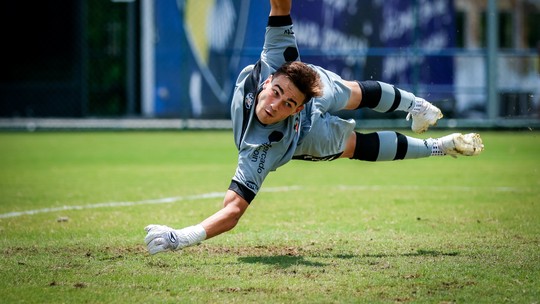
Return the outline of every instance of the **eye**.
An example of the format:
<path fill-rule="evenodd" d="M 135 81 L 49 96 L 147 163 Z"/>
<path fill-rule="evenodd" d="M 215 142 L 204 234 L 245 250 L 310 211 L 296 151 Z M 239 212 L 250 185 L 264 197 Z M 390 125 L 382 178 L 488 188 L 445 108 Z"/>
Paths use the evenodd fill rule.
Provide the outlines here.
<path fill-rule="evenodd" d="M 273 91 L 274 96 L 279 96 L 279 94 L 277 90 L 273 89 L 272 91 Z"/>
<path fill-rule="evenodd" d="M 285 102 L 285 104 L 288 108 L 292 108 L 292 104 L 289 102 Z"/>

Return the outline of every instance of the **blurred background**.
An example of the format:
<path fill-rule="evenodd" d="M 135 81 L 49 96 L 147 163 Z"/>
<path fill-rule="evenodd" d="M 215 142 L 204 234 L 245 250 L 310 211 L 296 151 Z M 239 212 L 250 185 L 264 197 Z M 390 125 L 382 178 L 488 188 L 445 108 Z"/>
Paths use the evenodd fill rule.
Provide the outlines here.
<path fill-rule="evenodd" d="M 237 74 L 259 58 L 269 9 L 268 1 L 230 0 L 99 0 L 13 1 L 0 1 L 0 28 L 2 40 L 0 86 L 0 125 L 9 127 L 22 120 L 49 119 L 140 119 L 222 122 L 230 119 L 230 99 Z M 540 0 L 293 0 L 293 18 L 302 61 L 326 67 L 348 79 L 385 81 L 423 97 L 439 106 L 447 119 L 442 124 L 451 127 L 535 127 L 540 125 Z M 348 116 L 358 119 L 359 126 L 401 126 L 404 113 L 382 115 L 370 111 L 358 111 Z"/>

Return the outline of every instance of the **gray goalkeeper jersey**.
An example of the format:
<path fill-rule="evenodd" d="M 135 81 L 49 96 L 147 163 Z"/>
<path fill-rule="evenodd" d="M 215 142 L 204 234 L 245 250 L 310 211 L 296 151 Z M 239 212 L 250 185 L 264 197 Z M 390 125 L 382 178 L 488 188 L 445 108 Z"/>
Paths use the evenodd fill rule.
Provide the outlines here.
<path fill-rule="evenodd" d="M 296 42 L 292 25 L 266 28 L 265 40 L 260 59 L 256 64 L 245 67 L 237 79 L 231 106 L 231 112 L 235 144 L 239 152 L 238 157 L 238 165 L 229 189 L 235 191 L 247 201 L 251 202 L 259 190 L 266 176 L 295 157 L 311 160 L 330 160 L 340 155 L 334 153 L 343 152 L 345 137 L 354 127 L 354 120 L 346 121 L 326 113 L 341 109 L 351 93 L 345 86 L 340 84 L 341 78 L 333 73 L 316 66 L 310 65 L 320 74 L 325 94 L 322 98 L 317 98 L 308 103 L 302 111 L 278 123 L 271 125 L 264 125 L 259 122 L 255 114 L 256 98 L 262 87 L 263 82 L 278 68 L 287 61 L 299 60 Z"/>

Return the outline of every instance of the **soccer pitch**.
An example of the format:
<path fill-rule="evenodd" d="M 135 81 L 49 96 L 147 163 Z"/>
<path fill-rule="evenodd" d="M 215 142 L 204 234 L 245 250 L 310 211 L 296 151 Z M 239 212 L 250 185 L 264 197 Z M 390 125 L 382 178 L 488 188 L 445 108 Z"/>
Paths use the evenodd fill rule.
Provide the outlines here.
<path fill-rule="evenodd" d="M 378 163 L 344 160 L 316 163 L 293 161 L 268 176 L 260 193 L 234 230 L 183 251 L 149 256 L 143 243 L 146 224 L 163 224 L 178 228 L 198 223 L 221 207 L 222 199 L 236 168 L 237 155 L 230 131 L 150 132 L 72 132 L 0 133 L 0 298 L 2 303 L 385 303 L 540 303 L 540 133 L 533 131 L 511 132 L 480 132 L 487 150 L 478 157 L 448 157 Z M 450 132 L 428 131 L 425 136 L 437 137 Z"/>

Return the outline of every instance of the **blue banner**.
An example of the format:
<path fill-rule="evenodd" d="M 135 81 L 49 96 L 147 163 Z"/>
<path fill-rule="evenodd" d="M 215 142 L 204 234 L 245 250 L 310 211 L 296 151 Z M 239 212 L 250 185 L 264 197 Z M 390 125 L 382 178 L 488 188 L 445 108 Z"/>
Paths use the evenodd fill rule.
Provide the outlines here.
<path fill-rule="evenodd" d="M 453 58 L 448 56 L 436 56 L 441 50 L 455 46 L 455 31 L 453 5 L 450 0 L 425 0 L 407 1 L 403 0 L 371 1 L 350 0 L 342 1 L 294 1 L 292 14 L 302 60 L 322 66 L 339 74 L 346 79 L 370 79 L 381 80 L 415 92 L 429 89 L 431 98 L 452 99 L 453 73 Z M 156 76 L 155 113 L 157 117 L 204 118 L 228 118 L 230 99 L 237 75 L 243 67 L 256 61 L 261 51 L 270 7 L 268 1 L 230 0 L 155 0 L 156 27 L 157 32 L 155 68 Z"/>

